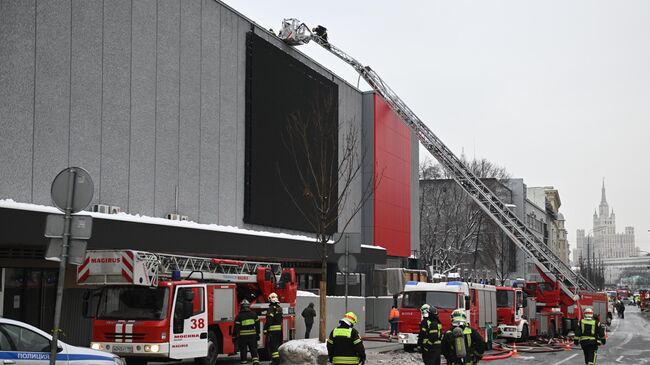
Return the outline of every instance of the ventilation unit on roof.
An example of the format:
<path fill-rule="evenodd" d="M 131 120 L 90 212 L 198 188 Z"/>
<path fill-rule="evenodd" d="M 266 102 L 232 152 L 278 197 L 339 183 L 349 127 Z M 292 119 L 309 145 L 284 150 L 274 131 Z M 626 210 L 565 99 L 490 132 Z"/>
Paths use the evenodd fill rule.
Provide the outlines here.
<path fill-rule="evenodd" d="M 122 212 L 121 208 L 118 206 L 110 206 L 109 214 L 117 214 Z"/>
<path fill-rule="evenodd" d="M 184 217 L 179 214 L 175 213 L 168 213 L 166 216 L 167 219 L 172 220 L 178 221 L 182 220 L 181 217 Z"/>
<path fill-rule="evenodd" d="M 110 206 L 105 204 L 94 204 L 92 207 L 92 211 L 95 212 L 107 214 L 111 213 L 110 212 Z"/>

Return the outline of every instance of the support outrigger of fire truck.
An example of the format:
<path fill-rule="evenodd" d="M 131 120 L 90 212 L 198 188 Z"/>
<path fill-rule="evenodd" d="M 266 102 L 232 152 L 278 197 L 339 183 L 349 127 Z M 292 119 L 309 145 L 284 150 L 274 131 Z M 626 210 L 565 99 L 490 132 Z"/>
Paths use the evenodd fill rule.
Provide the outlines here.
<path fill-rule="evenodd" d="M 100 288 L 92 295 L 88 295 L 84 303 L 85 312 L 92 320 L 92 348 L 111 352 L 126 358 L 128 364 L 145 364 L 149 361 L 195 359 L 198 364 L 215 365 L 218 354 L 232 354 L 236 352 L 232 338 L 234 319 L 239 310 L 239 304 L 244 298 L 251 303 L 251 308 L 260 314 L 268 307 L 267 298 L 272 291 L 278 294 L 284 314 L 283 335 L 285 339 L 293 339 L 295 330 L 295 303 L 297 292 L 296 277 L 293 269 L 282 268 L 280 264 L 184 256 L 127 250 L 88 251 L 84 263 L 78 267 L 77 282 L 82 285 L 90 285 Z M 260 340 L 260 349 L 265 342 L 263 336 Z"/>

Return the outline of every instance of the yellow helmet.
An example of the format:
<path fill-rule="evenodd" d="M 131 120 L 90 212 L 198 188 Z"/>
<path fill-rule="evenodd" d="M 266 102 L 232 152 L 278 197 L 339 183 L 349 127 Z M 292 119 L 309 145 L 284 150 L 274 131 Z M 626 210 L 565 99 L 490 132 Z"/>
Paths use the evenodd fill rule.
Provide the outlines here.
<path fill-rule="evenodd" d="M 271 303 L 279 303 L 279 299 L 277 294 L 273 292 L 268 297 L 268 301 Z"/>
<path fill-rule="evenodd" d="M 342 321 L 344 321 L 348 323 L 352 326 L 356 325 L 356 324 L 358 320 L 356 314 L 352 312 L 347 312 L 341 320 Z"/>

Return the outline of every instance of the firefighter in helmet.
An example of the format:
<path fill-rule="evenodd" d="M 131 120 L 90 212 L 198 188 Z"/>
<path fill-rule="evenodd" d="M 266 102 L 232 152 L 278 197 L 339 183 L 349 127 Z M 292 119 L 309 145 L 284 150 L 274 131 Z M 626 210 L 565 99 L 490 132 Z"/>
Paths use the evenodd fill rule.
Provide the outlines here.
<path fill-rule="evenodd" d="M 463 309 L 455 309 L 451 315 L 451 319 L 453 328 L 446 333 L 442 341 L 441 348 L 442 353 L 445 357 L 449 365 L 473 365 L 478 363 L 482 357 L 486 347 L 485 343 L 478 331 L 470 327 L 467 322 L 467 317 Z"/>
<path fill-rule="evenodd" d="M 239 349 L 241 362 L 243 364 L 247 363 L 247 352 L 250 351 L 253 364 L 259 364 L 258 351 L 257 344 L 260 338 L 259 319 L 257 314 L 250 310 L 250 304 L 245 298 L 240 305 L 240 311 L 235 320 L 235 324 L 233 330 L 233 341 L 237 349 Z"/>
<path fill-rule="evenodd" d="M 357 322 L 357 316 L 352 312 L 347 312 L 339 322 L 339 326 L 331 332 L 327 341 L 327 346 L 329 361 L 335 365 L 342 365 L 347 364 L 351 365 L 364 364 L 366 359 L 365 348 L 358 332 L 354 327 Z"/>
<path fill-rule="evenodd" d="M 271 293 L 268 298 L 269 308 L 266 314 L 266 321 L 264 325 L 264 331 L 267 343 L 267 347 L 271 357 L 271 364 L 275 365 L 279 364 L 280 360 L 279 348 L 283 340 L 282 321 L 283 323 L 283 312 L 281 307 L 280 307 L 278 295 L 275 293 Z"/>
<path fill-rule="evenodd" d="M 604 333 L 604 329 L 599 320 L 594 317 L 593 309 L 589 307 L 583 312 L 583 317 L 579 322 L 575 332 L 574 342 L 581 345 L 584 355 L 586 365 L 596 365 L 598 345 L 604 345 L 606 341 Z"/>
<path fill-rule="evenodd" d="M 421 310 L 422 320 L 420 324 L 420 332 L 418 338 L 418 347 L 421 349 L 423 361 L 425 365 L 440 365 L 441 353 L 442 326 L 438 317 L 438 312 L 436 307 L 432 307 L 428 304 L 423 304 Z"/>

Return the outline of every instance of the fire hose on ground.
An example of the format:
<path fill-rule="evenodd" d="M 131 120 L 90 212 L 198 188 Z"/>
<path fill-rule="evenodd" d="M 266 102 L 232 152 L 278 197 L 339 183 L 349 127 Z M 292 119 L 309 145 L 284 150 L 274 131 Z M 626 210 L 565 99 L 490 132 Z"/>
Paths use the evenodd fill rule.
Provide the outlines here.
<path fill-rule="evenodd" d="M 574 350 L 578 347 L 573 346 L 573 341 L 566 339 L 553 339 L 549 340 L 533 340 L 525 342 L 514 343 L 500 342 L 493 342 L 493 349 L 485 352 L 482 361 L 492 361 L 505 359 L 514 356 L 519 352 L 532 354 L 557 352 Z M 390 341 L 389 331 L 383 331 L 375 335 L 361 337 L 363 340 L 374 341 Z"/>

